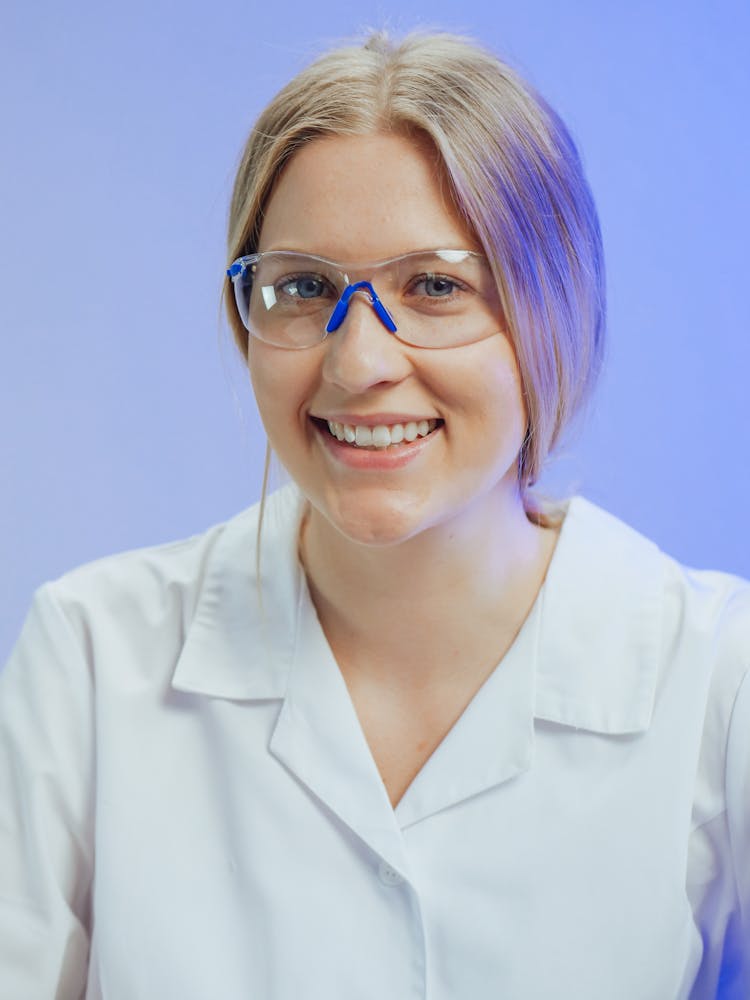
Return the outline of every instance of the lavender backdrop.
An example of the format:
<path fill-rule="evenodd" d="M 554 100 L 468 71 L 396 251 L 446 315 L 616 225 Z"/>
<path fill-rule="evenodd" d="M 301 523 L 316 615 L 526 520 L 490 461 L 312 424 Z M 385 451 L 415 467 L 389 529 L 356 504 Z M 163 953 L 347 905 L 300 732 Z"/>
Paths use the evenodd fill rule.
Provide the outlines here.
<path fill-rule="evenodd" d="M 750 575 L 750 466 L 746 387 L 750 366 L 747 243 L 749 229 L 747 108 L 750 104 L 750 8 L 746 2 L 558 3 L 547 0 L 379 4 L 358 0 L 217 4 L 191 2 L 31 4 L 16 0 L 0 10 L 0 193 L 0 446 L 2 537 L 0 548 L 0 663 L 10 649 L 36 585 L 100 555 L 191 535 L 251 504 L 259 494 L 264 443 L 246 378 L 218 315 L 225 215 L 231 179 L 245 135 L 259 109 L 294 72 L 335 40 L 368 25 L 404 30 L 423 24 L 471 33 L 505 56 L 534 82 L 566 118 L 580 144 L 601 213 L 608 255 L 611 344 L 607 374 L 584 432 L 563 457 L 550 484 L 573 487 L 627 519 L 684 562 Z"/>

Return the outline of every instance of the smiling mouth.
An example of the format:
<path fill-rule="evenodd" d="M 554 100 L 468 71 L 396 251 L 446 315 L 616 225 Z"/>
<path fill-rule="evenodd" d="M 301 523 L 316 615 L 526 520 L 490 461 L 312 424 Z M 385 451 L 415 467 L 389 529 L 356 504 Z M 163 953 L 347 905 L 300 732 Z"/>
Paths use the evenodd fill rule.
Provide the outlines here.
<path fill-rule="evenodd" d="M 432 433 L 445 422 L 441 419 L 433 419 L 386 425 L 368 426 L 343 424 L 318 418 L 312 418 L 315 424 L 322 430 L 342 443 L 358 449 L 373 450 L 383 450 L 389 448 L 400 448 Z"/>

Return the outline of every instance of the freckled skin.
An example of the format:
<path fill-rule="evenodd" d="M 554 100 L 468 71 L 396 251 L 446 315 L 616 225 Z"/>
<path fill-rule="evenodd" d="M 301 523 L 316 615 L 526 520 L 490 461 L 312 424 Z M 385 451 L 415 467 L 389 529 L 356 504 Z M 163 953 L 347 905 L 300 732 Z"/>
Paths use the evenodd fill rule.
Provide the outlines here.
<path fill-rule="evenodd" d="M 342 327 L 318 346 L 294 352 L 249 339 L 248 362 L 259 408 L 271 445 L 312 504 L 311 524 L 367 546 L 391 546 L 435 530 L 448 538 L 482 534 L 504 510 L 520 511 L 516 488 L 516 458 L 525 433 L 526 417 L 515 354 L 507 337 L 502 333 L 453 349 L 412 348 L 385 330 L 367 303 L 354 299 Z M 339 260 L 375 261 L 422 248 L 479 248 L 452 205 L 445 200 L 433 152 L 421 144 L 397 135 L 375 135 L 316 139 L 296 154 L 287 166 L 267 206 L 258 249 L 297 249 Z M 375 473 L 348 468 L 327 455 L 307 416 L 335 412 L 407 412 L 446 421 L 428 450 L 404 468 Z M 498 332 L 503 328 L 499 301 L 496 306 Z"/>

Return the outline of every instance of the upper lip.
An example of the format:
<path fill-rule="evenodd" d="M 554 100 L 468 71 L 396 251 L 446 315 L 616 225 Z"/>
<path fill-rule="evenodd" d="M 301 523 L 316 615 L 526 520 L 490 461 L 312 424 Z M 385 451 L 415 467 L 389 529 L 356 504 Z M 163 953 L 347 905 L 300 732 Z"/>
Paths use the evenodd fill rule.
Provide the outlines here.
<path fill-rule="evenodd" d="M 432 416 L 398 413 L 381 413 L 371 414 L 335 413 L 328 413 L 324 415 L 310 414 L 313 418 L 329 421 L 335 423 L 373 427 L 383 425 L 405 424 L 411 422 L 418 423 L 423 420 L 435 420 L 440 418 Z"/>

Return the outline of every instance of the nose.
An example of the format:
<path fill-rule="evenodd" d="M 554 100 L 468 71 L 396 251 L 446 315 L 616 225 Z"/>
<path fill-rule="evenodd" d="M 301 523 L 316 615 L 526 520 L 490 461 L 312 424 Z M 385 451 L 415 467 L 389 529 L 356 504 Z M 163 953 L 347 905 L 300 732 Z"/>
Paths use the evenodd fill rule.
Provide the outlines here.
<path fill-rule="evenodd" d="M 365 293 L 357 292 L 350 298 L 346 312 L 337 329 L 326 338 L 327 349 L 322 372 L 325 379 L 350 394 L 360 394 L 376 386 L 399 382 L 408 376 L 411 371 L 411 363 L 400 340 L 386 328 L 381 318 L 377 315 Z"/>

